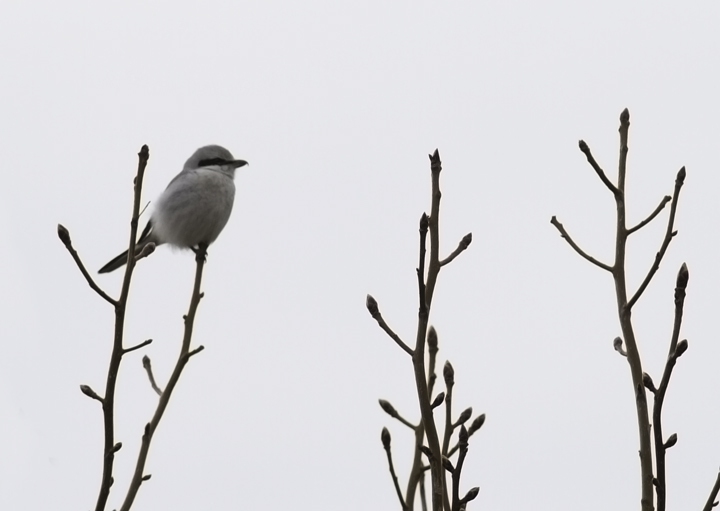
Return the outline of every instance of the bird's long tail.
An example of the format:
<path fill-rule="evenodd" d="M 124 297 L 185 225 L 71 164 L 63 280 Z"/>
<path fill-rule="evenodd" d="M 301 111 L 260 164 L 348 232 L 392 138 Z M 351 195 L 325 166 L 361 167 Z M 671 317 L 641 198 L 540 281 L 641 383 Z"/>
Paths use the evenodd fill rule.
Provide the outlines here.
<path fill-rule="evenodd" d="M 101 274 L 111 272 L 127 264 L 128 252 L 127 250 L 122 253 L 110 261 L 97 272 Z M 139 254 L 147 243 L 152 242 L 157 243 L 157 241 L 153 240 L 151 235 L 152 233 L 152 223 L 148 222 L 141 235 L 136 245 L 136 254 Z"/>
<path fill-rule="evenodd" d="M 98 273 L 102 274 L 111 272 L 123 266 L 127 263 L 128 251 L 126 250 L 121 254 L 114 258 L 101 268 Z"/>

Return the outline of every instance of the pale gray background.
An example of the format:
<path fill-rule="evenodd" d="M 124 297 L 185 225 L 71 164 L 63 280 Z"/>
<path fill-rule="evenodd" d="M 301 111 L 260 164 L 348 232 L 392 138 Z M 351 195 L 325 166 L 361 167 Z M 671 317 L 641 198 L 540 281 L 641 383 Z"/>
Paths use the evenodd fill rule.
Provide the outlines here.
<path fill-rule="evenodd" d="M 550 2 L 306 1 L 288 2 L 124 2 L 122 7 L 88 2 L 5 2 L 0 7 L 1 215 L 0 506 L 1 510 L 90 509 L 95 503 L 101 464 L 100 406 L 78 392 L 81 382 L 102 390 L 111 339 L 113 311 L 88 288 L 55 234 L 57 222 L 64 224 L 93 272 L 126 245 L 136 153 L 145 142 L 151 151 L 144 198 L 154 199 L 198 146 L 217 142 L 252 164 L 238 173 L 235 214 L 210 254 L 194 343 L 207 348 L 188 365 L 156 437 L 146 469 L 154 478 L 140 489 L 135 510 L 192 509 L 398 509 L 378 436 L 383 425 L 391 427 L 401 480 L 407 478 L 412 435 L 380 410 L 376 398 L 388 398 L 413 421 L 418 417 L 410 361 L 378 328 L 364 309 L 365 293 L 373 293 L 390 324 L 409 341 L 415 331 L 417 222 L 429 202 L 429 153 L 439 146 L 443 162 L 442 244 L 447 254 L 468 230 L 475 234 L 471 249 L 441 273 L 432 318 L 441 336 L 441 361 L 452 360 L 457 372 L 456 403 L 488 414 L 487 426 L 472 439 L 462 487 L 481 486 L 475 509 L 638 509 L 639 473 L 634 405 L 627 363 L 611 349 L 618 332 L 611 277 L 573 254 L 548 221 L 556 213 L 584 248 L 611 263 L 614 202 L 576 148 L 583 137 L 614 179 L 619 112 L 627 106 L 631 113 L 628 197 L 630 222 L 640 220 L 671 190 L 679 167 L 689 169 L 678 218 L 679 234 L 635 315 L 646 370 L 659 379 L 670 334 L 674 278 L 681 263 L 687 260 L 691 274 L 684 335 L 691 345 L 675 372 L 666 403 L 665 430 L 680 437 L 668 456 L 669 504 L 674 509 L 700 509 L 720 467 L 718 306 L 719 286 L 718 138 L 720 134 L 720 5 L 716 2 Z M 148 353 L 164 382 L 177 351 L 194 268 L 191 254 L 162 248 L 138 266 L 128 318 L 127 343 L 154 338 Z M 122 442 L 110 506 L 119 506 L 143 429 L 156 401 L 134 352 L 121 367 L 116 438 Z M 659 223 L 631 240 L 631 285 L 638 283 L 657 250 L 664 225 Z M 97 279 L 113 295 L 119 290 L 120 273 Z"/>

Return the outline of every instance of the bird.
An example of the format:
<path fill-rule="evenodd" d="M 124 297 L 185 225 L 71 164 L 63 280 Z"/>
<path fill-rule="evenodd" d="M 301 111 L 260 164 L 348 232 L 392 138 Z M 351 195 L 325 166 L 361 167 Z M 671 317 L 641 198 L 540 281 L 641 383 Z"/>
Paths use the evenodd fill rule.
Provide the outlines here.
<path fill-rule="evenodd" d="M 144 247 L 150 243 L 157 245 L 166 244 L 181 248 L 206 247 L 216 240 L 228 221 L 232 210 L 235 192 L 234 177 L 236 169 L 249 164 L 244 160 L 235 160 L 230 151 L 218 145 L 207 145 L 196 150 L 186 162 L 181 172 L 171 180 L 167 187 L 155 202 L 154 210 L 136 245 L 136 253 L 140 253 Z M 127 250 L 100 268 L 99 273 L 110 273 L 126 264 L 128 255 Z"/>

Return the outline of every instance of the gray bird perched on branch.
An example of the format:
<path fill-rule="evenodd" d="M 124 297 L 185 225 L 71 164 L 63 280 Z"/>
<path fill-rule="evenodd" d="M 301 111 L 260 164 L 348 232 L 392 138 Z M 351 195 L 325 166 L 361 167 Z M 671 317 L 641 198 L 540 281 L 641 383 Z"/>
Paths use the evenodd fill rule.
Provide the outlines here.
<path fill-rule="evenodd" d="M 217 145 L 210 145 L 199 148 L 187 161 L 182 171 L 172 180 L 156 201 L 154 210 L 148 223 L 137 242 L 136 253 L 140 253 L 149 242 L 158 245 L 166 243 L 181 248 L 192 248 L 202 244 L 206 246 L 215 241 L 229 219 L 233 205 L 235 192 L 234 179 L 235 169 L 248 164 L 243 160 L 235 160 L 229 150 Z M 127 262 L 128 250 L 113 259 L 100 269 L 98 273 L 108 273 L 121 267 Z"/>

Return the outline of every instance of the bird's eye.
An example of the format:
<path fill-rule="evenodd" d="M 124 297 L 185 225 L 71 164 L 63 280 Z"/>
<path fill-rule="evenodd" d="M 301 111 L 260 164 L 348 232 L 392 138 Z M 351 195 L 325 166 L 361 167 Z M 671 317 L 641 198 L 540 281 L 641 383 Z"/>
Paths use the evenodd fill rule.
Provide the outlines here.
<path fill-rule="evenodd" d="M 199 161 L 198 165 L 199 167 L 203 167 L 215 165 L 222 165 L 228 162 L 222 158 L 210 158 L 208 159 L 204 159 L 200 161 Z"/>

